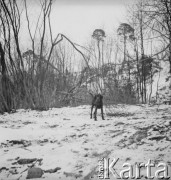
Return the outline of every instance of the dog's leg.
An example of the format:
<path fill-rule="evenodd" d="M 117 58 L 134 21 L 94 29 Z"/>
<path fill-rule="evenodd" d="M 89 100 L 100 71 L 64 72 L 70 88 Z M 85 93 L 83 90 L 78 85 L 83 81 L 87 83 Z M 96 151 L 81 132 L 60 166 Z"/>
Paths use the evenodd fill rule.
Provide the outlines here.
<path fill-rule="evenodd" d="M 90 119 L 92 119 L 92 115 L 93 109 L 94 106 L 92 104 L 91 109 Z"/>
<path fill-rule="evenodd" d="M 97 119 L 97 106 L 95 106 L 94 117 L 95 122 Z"/>
<path fill-rule="evenodd" d="M 103 107 L 102 105 L 101 110 L 101 112 L 102 120 L 106 120 L 104 118 Z"/>

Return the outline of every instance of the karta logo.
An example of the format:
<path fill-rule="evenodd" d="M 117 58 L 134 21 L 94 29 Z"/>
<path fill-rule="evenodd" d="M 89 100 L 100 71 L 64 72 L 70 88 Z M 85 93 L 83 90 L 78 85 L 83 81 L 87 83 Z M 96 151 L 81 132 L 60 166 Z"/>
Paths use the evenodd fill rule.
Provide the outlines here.
<path fill-rule="evenodd" d="M 113 161 L 110 162 L 110 158 L 104 158 L 100 160 L 99 161 L 99 171 L 98 178 L 101 179 L 110 179 L 111 174 L 113 178 L 116 179 L 141 179 L 141 168 L 146 169 L 146 178 L 149 179 L 154 179 L 154 177 L 158 179 L 169 179 L 168 172 L 170 172 L 171 172 L 171 169 L 169 170 L 170 167 L 165 163 L 159 163 L 156 165 L 153 163 L 152 163 L 150 159 L 148 160 L 147 164 L 143 163 L 135 163 L 135 165 L 131 165 L 130 163 L 124 163 L 122 166 L 124 169 L 119 172 L 115 169 L 120 158 L 116 159 L 114 157 Z M 156 168 L 155 171 L 155 172 L 152 176 L 151 169 L 152 167 Z"/>

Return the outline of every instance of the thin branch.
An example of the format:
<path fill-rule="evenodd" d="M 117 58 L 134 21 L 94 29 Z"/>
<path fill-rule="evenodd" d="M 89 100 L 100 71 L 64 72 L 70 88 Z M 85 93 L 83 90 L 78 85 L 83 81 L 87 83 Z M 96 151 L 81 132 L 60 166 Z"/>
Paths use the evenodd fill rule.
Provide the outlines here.
<path fill-rule="evenodd" d="M 61 36 L 65 38 L 69 43 L 70 41 L 70 43 L 74 48 L 75 50 L 81 54 L 84 59 L 86 63 L 88 68 L 90 68 L 88 62 L 88 61 L 85 56 L 75 45 L 70 39 L 65 36 L 66 35 L 61 34 Z"/>

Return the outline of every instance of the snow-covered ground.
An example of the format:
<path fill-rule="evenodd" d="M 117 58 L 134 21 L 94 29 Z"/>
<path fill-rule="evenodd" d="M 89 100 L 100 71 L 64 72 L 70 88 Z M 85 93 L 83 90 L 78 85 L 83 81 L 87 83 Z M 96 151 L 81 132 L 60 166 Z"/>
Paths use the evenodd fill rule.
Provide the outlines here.
<path fill-rule="evenodd" d="M 98 112 L 97 121 L 90 119 L 90 106 L 68 107 L 56 109 L 56 108 L 46 111 L 19 110 L 13 114 L 8 114 L 0 115 L 0 179 L 7 180 L 5 179 L 14 180 L 25 179 L 28 173 L 29 167 L 38 167 L 42 169 L 44 173 L 40 179 L 55 180 L 59 179 L 68 180 L 76 179 L 93 180 L 98 179 L 99 171 L 98 160 L 105 158 L 115 159 L 120 158 L 115 166 L 116 171 L 119 172 L 124 169 L 122 166 L 125 162 L 135 166 L 136 163 L 147 163 L 149 159 L 156 165 L 152 170 L 152 174 L 163 167 L 157 168 L 158 163 L 163 162 L 168 165 L 169 176 L 171 176 L 171 106 L 167 105 L 154 106 L 130 105 L 116 105 L 109 108 L 105 108 L 105 120 L 101 120 L 100 112 Z M 142 168 L 141 179 L 147 179 L 146 174 L 146 168 Z M 114 179 L 111 173 L 109 178 Z"/>

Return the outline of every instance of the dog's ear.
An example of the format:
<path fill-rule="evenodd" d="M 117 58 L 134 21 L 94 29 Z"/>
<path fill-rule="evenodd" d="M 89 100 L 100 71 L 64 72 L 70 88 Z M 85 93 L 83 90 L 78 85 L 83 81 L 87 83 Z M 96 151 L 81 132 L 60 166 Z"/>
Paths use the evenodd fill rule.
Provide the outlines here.
<path fill-rule="evenodd" d="M 103 99 L 103 96 L 101 94 L 101 99 Z"/>

